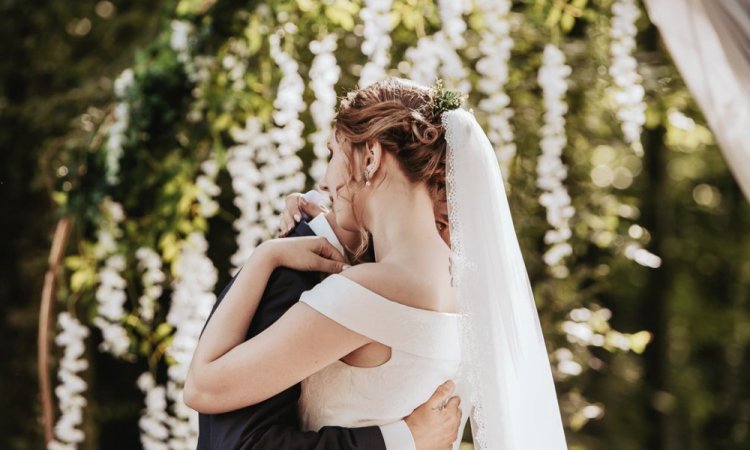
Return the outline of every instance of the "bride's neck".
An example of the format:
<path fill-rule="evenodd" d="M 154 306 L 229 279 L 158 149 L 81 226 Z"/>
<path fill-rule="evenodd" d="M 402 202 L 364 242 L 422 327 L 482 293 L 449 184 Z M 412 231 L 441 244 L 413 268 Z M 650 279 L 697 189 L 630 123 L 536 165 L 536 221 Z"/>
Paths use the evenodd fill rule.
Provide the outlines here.
<path fill-rule="evenodd" d="M 414 186 L 405 182 L 392 185 L 387 188 L 372 193 L 364 214 L 364 225 L 372 235 L 376 261 L 381 261 L 396 251 L 409 249 L 418 242 L 435 237 L 440 238 L 436 229 L 432 202 L 426 187 L 422 186 Z"/>

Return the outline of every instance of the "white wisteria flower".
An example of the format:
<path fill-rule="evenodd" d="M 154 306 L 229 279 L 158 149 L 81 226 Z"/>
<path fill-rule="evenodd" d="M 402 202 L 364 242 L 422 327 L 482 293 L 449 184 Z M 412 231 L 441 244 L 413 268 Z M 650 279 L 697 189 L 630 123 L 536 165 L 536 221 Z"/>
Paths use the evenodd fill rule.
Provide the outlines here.
<path fill-rule="evenodd" d="M 246 87 L 244 77 L 247 72 L 250 53 L 247 41 L 244 39 L 233 38 L 228 41 L 226 53 L 221 60 L 221 67 L 225 72 L 229 80 L 231 80 L 231 88 L 236 91 L 241 91 Z"/>
<path fill-rule="evenodd" d="M 304 124 L 299 118 L 299 114 L 305 110 L 307 106 L 303 100 L 305 85 L 298 71 L 298 64 L 291 55 L 283 51 L 280 46 L 280 34 L 273 34 L 269 37 L 271 49 L 271 55 L 283 74 L 277 89 L 277 96 L 273 103 L 275 109 L 273 117 L 276 126 L 269 131 L 270 136 L 276 148 L 267 155 L 262 155 L 265 164 L 261 169 L 265 184 L 265 193 L 274 205 L 277 212 L 283 209 L 284 195 L 293 192 L 301 190 L 304 185 L 305 175 L 300 171 L 303 163 L 296 153 L 304 147 L 305 141 L 302 136 L 304 129 Z M 266 218 L 269 228 L 273 229 L 276 225 L 276 216 Z"/>
<path fill-rule="evenodd" d="M 128 352 L 130 340 L 122 324 L 122 320 L 125 316 L 124 306 L 127 299 L 125 291 L 126 287 L 126 282 L 121 274 L 125 270 L 126 264 L 125 257 L 118 251 L 117 241 L 122 235 L 119 225 L 124 219 L 124 213 L 121 205 L 107 197 L 102 201 L 101 208 L 102 214 L 97 235 L 97 244 L 93 252 L 98 259 L 104 261 L 104 265 L 97 274 L 98 285 L 95 294 L 97 302 L 97 317 L 93 318 L 93 323 L 102 333 L 103 339 L 99 347 L 101 351 L 109 352 L 115 356 L 123 356 Z"/>
<path fill-rule="evenodd" d="M 305 86 L 302 78 L 298 72 L 298 63 L 293 57 L 281 49 L 281 37 L 279 33 L 269 35 L 270 52 L 272 57 L 282 73 L 282 77 L 277 88 L 276 98 L 273 102 L 274 109 L 273 118 L 277 127 L 269 131 L 277 147 L 278 153 L 284 156 L 293 156 L 294 161 L 299 161 L 295 153 L 305 145 L 302 136 L 304 125 L 298 115 L 307 108 L 303 98 Z"/>
<path fill-rule="evenodd" d="M 583 367 L 581 364 L 574 360 L 574 355 L 568 348 L 560 347 L 551 355 L 551 359 L 555 363 L 552 367 L 555 378 L 559 380 L 563 380 L 569 377 L 580 375 L 583 371 Z"/>
<path fill-rule="evenodd" d="M 624 138 L 631 146 L 638 156 L 643 156 L 643 149 L 640 141 L 642 128 L 645 123 L 646 106 L 644 100 L 645 91 L 641 83 L 641 77 L 637 70 L 637 61 L 633 55 L 636 45 L 636 38 L 637 32 L 636 21 L 641 13 L 635 0 L 617 0 L 612 6 L 611 44 L 610 49 L 612 60 L 609 71 L 615 86 L 614 91 L 614 99 Z"/>
<path fill-rule="evenodd" d="M 511 25 L 509 15 L 512 4 L 510 0 L 479 0 L 477 4 L 478 9 L 482 10 L 487 29 L 482 35 L 478 48 L 481 56 L 476 65 L 477 72 L 482 75 L 477 84 L 477 89 L 485 95 L 479 102 L 478 106 L 487 116 L 487 134 L 489 139 L 493 143 L 504 178 L 508 179 L 511 162 L 516 153 L 516 146 L 514 142 L 514 134 L 510 121 L 514 113 L 510 105 L 511 100 L 504 88 L 509 78 L 509 62 L 513 45 L 513 41 L 510 35 Z"/>
<path fill-rule="evenodd" d="M 652 268 L 657 268 L 661 266 L 662 260 L 659 256 L 643 248 L 640 243 L 633 241 L 634 242 L 629 242 L 625 245 L 623 253 L 627 258 L 632 260 L 641 266 Z"/>
<path fill-rule="evenodd" d="M 115 185 L 119 183 L 120 160 L 123 153 L 123 146 L 126 138 L 125 133 L 129 125 L 130 115 L 129 105 L 126 99 L 127 92 L 134 82 L 134 74 L 132 69 L 125 69 L 114 82 L 114 89 L 118 102 L 115 107 L 114 112 L 114 120 L 107 131 L 108 135 L 104 146 L 106 151 L 105 164 L 106 176 L 107 182 L 111 185 Z"/>
<path fill-rule="evenodd" d="M 611 309 L 603 308 L 590 309 L 583 307 L 572 309 L 569 314 L 569 320 L 565 320 L 562 324 L 562 329 L 566 334 L 566 339 L 572 344 L 583 346 L 604 347 L 621 351 L 630 351 L 641 352 L 651 338 L 650 332 L 642 331 L 633 334 L 623 333 L 613 329 L 609 322 L 612 315 Z M 566 375 L 575 375 L 569 373 Z"/>
<path fill-rule="evenodd" d="M 339 79 L 341 72 L 334 53 L 337 47 L 336 35 L 332 33 L 320 40 L 310 42 L 310 50 L 315 56 L 312 62 L 309 74 L 310 83 L 315 99 L 310 106 L 311 115 L 317 129 L 309 137 L 309 141 L 313 144 L 313 148 L 316 159 L 314 160 L 310 169 L 310 175 L 317 183 L 324 175 L 327 164 L 328 151 L 326 145 L 328 139 L 332 131 L 332 122 L 334 118 L 337 99 L 335 86 Z"/>
<path fill-rule="evenodd" d="M 181 250 L 175 265 L 173 274 L 174 280 L 171 306 L 167 316 L 167 322 L 175 328 L 172 343 L 166 353 L 174 362 L 168 369 L 169 381 L 167 387 L 167 396 L 173 403 L 173 415 L 168 418 L 170 434 L 169 447 L 173 450 L 191 450 L 196 447 L 198 431 L 197 413 L 185 405 L 182 398 L 182 392 L 191 359 L 196 347 L 202 328 L 209 316 L 212 307 L 216 300 L 214 289 L 217 279 L 217 270 L 207 255 L 208 244 L 202 232 L 193 232 L 181 244 Z"/>
<path fill-rule="evenodd" d="M 196 68 L 195 61 L 191 53 L 191 44 L 194 39 L 194 35 L 195 29 L 194 25 L 186 21 L 180 20 L 173 20 L 170 25 L 171 30 L 170 43 L 170 47 L 177 55 L 177 59 L 183 66 L 188 77 L 192 81 L 196 81 L 199 77 L 198 69 Z"/>
<path fill-rule="evenodd" d="M 391 12 L 392 0 L 365 0 L 364 5 L 360 12 L 360 17 L 363 22 L 363 28 L 364 40 L 361 46 L 362 53 L 368 57 L 368 61 L 362 69 L 360 75 L 359 86 L 363 88 L 383 79 L 386 77 L 386 69 L 390 62 L 390 55 L 392 23 Z"/>
<path fill-rule="evenodd" d="M 410 47 L 405 54 L 406 63 L 404 66 L 410 79 L 419 83 L 427 85 L 433 84 L 437 78 L 442 78 L 448 86 L 467 95 L 471 90 L 471 85 L 468 79 L 468 71 L 464 65 L 457 51 L 465 46 L 465 41 L 462 34 L 466 29 L 466 24 L 463 18 L 463 14 L 468 13 L 471 7 L 470 3 L 464 0 L 440 0 L 439 5 L 439 10 L 442 23 L 442 29 L 432 35 L 421 37 L 417 43 L 416 47 Z"/>
<path fill-rule="evenodd" d="M 439 0 L 438 4 L 439 8 L 439 12 L 442 24 L 442 32 L 451 44 L 453 48 L 463 48 L 466 44 L 463 34 L 467 28 L 466 24 L 462 17 L 464 14 L 469 12 L 471 8 L 471 3 L 467 0 Z"/>
<path fill-rule="evenodd" d="M 178 60 L 182 61 L 183 59 L 191 57 L 189 52 L 191 34 L 193 31 L 193 26 L 189 22 L 178 20 L 173 20 L 171 23 L 171 29 L 172 33 L 170 37 L 170 46 L 178 55 Z"/>
<path fill-rule="evenodd" d="M 79 376 L 88 366 L 88 362 L 85 358 L 85 339 L 89 334 L 89 330 L 65 310 L 58 315 L 58 325 L 61 331 L 55 338 L 56 344 L 63 349 L 63 355 L 59 364 L 58 377 L 61 383 L 55 390 L 61 413 L 54 427 L 54 439 L 48 443 L 47 450 L 63 450 L 76 449 L 85 437 L 84 433 L 80 428 L 83 418 L 83 409 L 86 404 L 86 400 L 83 396 L 87 386 L 85 381 Z"/>
<path fill-rule="evenodd" d="M 198 213 L 205 218 L 213 217 L 219 210 L 219 205 L 215 198 L 219 195 L 221 191 L 219 187 L 216 183 L 216 178 L 219 171 L 219 166 L 213 153 L 210 158 L 204 161 L 201 165 L 201 173 L 196 179 L 196 198 L 198 202 Z"/>
<path fill-rule="evenodd" d="M 263 124 L 256 118 L 248 117 L 244 129 L 234 128 L 229 133 L 238 145 L 230 147 L 227 168 L 232 178 L 233 187 L 236 193 L 235 203 L 240 210 L 240 215 L 233 225 L 238 232 L 237 242 L 238 248 L 230 260 L 235 267 L 241 266 L 260 241 L 271 236 L 277 227 L 279 214 L 283 209 L 285 196 L 293 192 L 301 192 L 305 182 L 305 174 L 301 171 L 302 162 L 297 153 L 306 144 L 303 137 L 304 125 L 298 115 L 307 108 L 303 98 L 305 85 L 298 71 L 298 64 L 293 57 L 281 49 L 281 34 L 275 33 L 269 36 L 270 53 L 282 73 L 274 103 L 273 119 L 275 126 L 263 132 Z M 294 30 L 293 26 L 283 26 L 284 30 Z"/>
<path fill-rule="evenodd" d="M 167 412 L 167 406 L 166 387 L 156 384 L 153 375 L 149 372 L 145 372 L 137 379 L 137 384 L 139 388 L 145 395 L 145 407 L 142 411 L 139 421 L 140 435 L 141 442 L 144 450 L 169 450 L 168 442 L 170 434 L 168 424 L 169 420 L 169 416 Z"/>
<path fill-rule="evenodd" d="M 236 268 L 240 267 L 249 257 L 253 250 L 266 236 L 266 230 L 260 218 L 260 207 L 263 195 L 261 183 L 262 177 L 256 159 L 259 154 L 272 152 L 267 148 L 272 146 L 270 138 L 262 129 L 262 123 L 258 118 L 248 117 L 244 128 L 234 128 L 229 132 L 237 144 L 229 149 L 228 154 L 227 169 L 232 179 L 232 186 L 235 193 L 234 203 L 240 212 L 233 225 L 237 233 L 237 249 L 230 259 L 232 265 Z"/>
<path fill-rule="evenodd" d="M 541 129 L 541 153 L 537 166 L 537 186 L 543 191 L 540 197 L 540 202 L 546 209 L 546 217 L 552 229 L 547 231 L 544 240 L 550 246 L 544 254 L 543 259 L 546 265 L 564 267 L 560 264 L 566 256 L 572 254 L 572 248 L 568 241 L 572 234 L 568 221 L 576 213 L 564 183 L 567 176 L 567 168 L 563 163 L 561 157 L 563 150 L 567 143 L 565 127 L 565 116 L 568 108 L 565 98 L 567 90 L 567 79 L 571 73 L 571 68 L 565 64 L 565 57 L 561 50 L 550 43 L 544 49 L 541 67 L 538 74 L 538 82 L 543 92 L 543 101 L 545 109 L 544 124 Z M 554 272 L 557 277 L 567 277 L 567 270 L 558 270 Z"/>
<path fill-rule="evenodd" d="M 135 255 L 138 261 L 138 268 L 143 272 L 142 276 L 143 292 L 139 299 L 139 314 L 142 321 L 150 323 L 153 319 L 155 314 L 155 307 L 163 292 L 163 284 L 166 278 L 162 268 L 162 258 L 157 252 L 148 247 L 141 247 L 136 250 Z"/>

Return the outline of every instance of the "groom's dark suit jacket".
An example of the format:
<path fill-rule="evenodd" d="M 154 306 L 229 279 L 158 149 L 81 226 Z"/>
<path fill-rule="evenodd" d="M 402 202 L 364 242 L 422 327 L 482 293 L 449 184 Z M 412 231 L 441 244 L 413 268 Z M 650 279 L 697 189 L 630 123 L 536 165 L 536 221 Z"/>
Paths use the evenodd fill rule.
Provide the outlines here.
<path fill-rule="evenodd" d="M 350 429 L 338 427 L 324 427 L 318 432 L 301 432 L 297 412 L 297 404 L 301 390 L 298 384 L 261 403 L 223 414 L 200 414 L 198 450 L 248 450 L 252 449 L 329 450 L 345 449 L 360 450 L 387 450 L 379 426 Z M 320 281 L 320 273 L 302 272 L 279 267 L 271 275 L 245 339 L 254 337 L 275 322 L 293 305 L 297 302 L 303 292 L 310 289 Z M 315 234 L 305 222 L 301 222 L 290 235 L 295 236 L 309 236 Z M 212 311 L 211 316 L 233 283 L 234 277 L 220 294 Z"/>

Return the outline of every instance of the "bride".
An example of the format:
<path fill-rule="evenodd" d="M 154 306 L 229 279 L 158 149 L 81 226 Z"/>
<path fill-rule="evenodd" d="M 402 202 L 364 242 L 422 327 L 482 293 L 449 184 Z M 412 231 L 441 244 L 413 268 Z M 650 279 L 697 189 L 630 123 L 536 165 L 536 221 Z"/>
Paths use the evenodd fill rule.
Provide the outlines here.
<path fill-rule="evenodd" d="M 371 243 L 375 262 L 348 266 L 345 257 L 323 238 L 289 238 L 266 241 L 255 250 L 205 329 L 193 357 L 184 391 L 185 403 L 203 413 L 221 413 L 260 402 L 301 381 L 300 415 L 304 429 L 316 430 L 327 425 L 354 427 L 391 424 L 410 414 L 446 379 L 458 379 L 465 421 L 471 415 L 475 446 L 484 449 L 540 450 L 566 448 L 553 382 L 534 302 L 492 146 L 471 113 L 460 108 L 458 96 L 439 87 L 433 90 L 402 79 L 392 78 L 349 93 L 339 107 L 329 144 L 330 160 L 320 188 L 328 192 L 339 228 L 362 234 L 362 245 L 352 253 L 360 257 Z M 334 274 L 300 297 L 300 301 L 267 330 L 244 343 L 245 334 L 271 272 L 278 267 Z M 450 230 L 436 230 L 433 203 L 446 195 Z M 450 231 L 450 249 L 442 239 L 440 231 Z"/>

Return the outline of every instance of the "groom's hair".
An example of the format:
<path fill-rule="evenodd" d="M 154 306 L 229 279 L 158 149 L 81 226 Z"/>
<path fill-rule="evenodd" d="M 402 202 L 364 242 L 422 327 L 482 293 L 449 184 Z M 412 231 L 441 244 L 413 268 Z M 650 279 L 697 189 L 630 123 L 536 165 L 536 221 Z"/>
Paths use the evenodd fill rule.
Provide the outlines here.
<path fill-rule="evenodd" d="M 352 199 L 364 183 L 362 162 L 367 148 L 377 141 L 383 150 L 395 156 L 408 179 L 415 183 L 426 183 L 434 202 L 445 196 L 446 150 L 445 131 L 441 122 L 442 109 L 436 107 L 434 90 L 411 81 L 399 78 L 389 78 L 364 88 L 351 91 L 341 101 L 335 117 L 334 131 L 337 139 L 349 160 L 350 178 L 348 185 Z M 366 250 L 369 241 L 363 229 L 363 244 L 353 254 L 360 257 Z"/>

